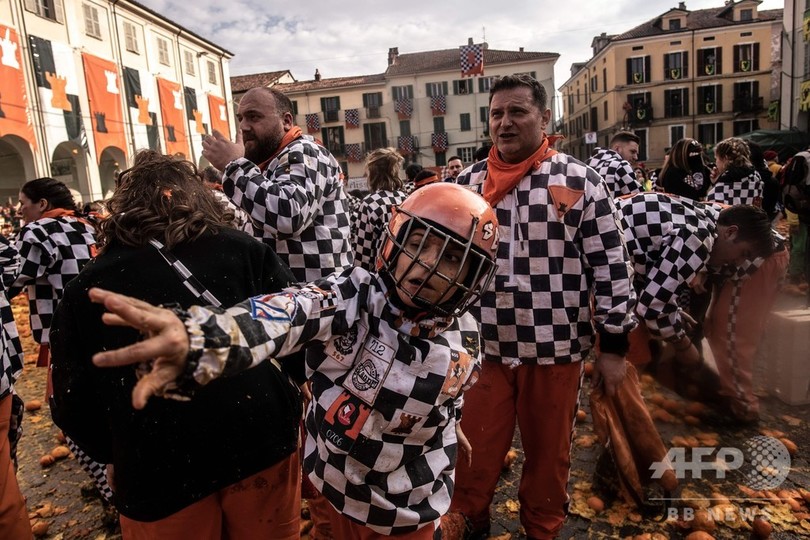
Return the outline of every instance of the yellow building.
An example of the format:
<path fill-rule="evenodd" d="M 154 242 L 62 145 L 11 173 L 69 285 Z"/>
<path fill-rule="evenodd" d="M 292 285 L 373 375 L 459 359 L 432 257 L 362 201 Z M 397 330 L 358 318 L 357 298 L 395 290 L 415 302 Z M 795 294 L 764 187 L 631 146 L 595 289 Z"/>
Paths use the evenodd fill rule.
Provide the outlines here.
<path fill-rule="evenodd" d="M 363 162 L 366 154 L 373 149 L 389 146 L 398 148 L 408 162 L 415 162 L 427 167 L 443 167 L 450 156 L 459 155 L 466 166 L 473 162 L 475 150 L 490 143 L 488 130 L 488 111 L 489 89 L 493 78 L 509 74 L 530 73 L 543 84 L 549 94 L 550 106 L 554 90 L 553 69 L 558 53 L 491 50 L 483 44 L 484 75 L 461 76 L 459 48 L 400 54 L 397 48 L 390 48 L 388 55 L 388 67 L 384 73 L 369 75 L 323 79 L 317 69 L 313 80 L 285 83 L 280 81 L 264 84 L 281 90 L 293 101 L 297 124 L 324 143 L 337 158 L 348 178 L 358 180 L 363 176 Z M 234 82 L 234 94 L 244 92 L 245 78 Z M 276 72 L 265 78 L 271 81 L 286 72 Z"/>
<path fill-rule="evenodd" d="M 729 1 L 716 8 L 689 11 L 684 3 L 620 35 L 599 35 L 592 40 L 593 56 L 588 62 L 573 65 L 571 77 L 559 88 L 564 113 L 558 127 L 566 137 L 561 148 L 580 159 L 587 159 L 597 146 L 607 146 L 613 133 L 625 129 L 633 130 L 641 139 L 639 159 L 651 167 L 660 166 L 666 149 L 683 136 L 695 138 L 709 148 L 724 138 L 778 125 L 781 63 L 779 42 L 782 25 L 782 9 L 758 11 L 758 0 Z"/>
<path fill-rule="evenodd" d="M 137 149 L 150 148 L 182 155 L 200 165 L 206 164 L 201 156 L 202 136 L 214 128 L 233 136 L 234 119 L 232 114 L 228 63 L 233 54 L 132 0 L 12 0 L 0 3 L 0 171 L 0 203 L 16 197 L 23 182 L 40 176 L 52 176 L 66 183 L 78 200 L 87 201 L 102 198 L 112 192 L 117 172 L 127 167 Z"/>

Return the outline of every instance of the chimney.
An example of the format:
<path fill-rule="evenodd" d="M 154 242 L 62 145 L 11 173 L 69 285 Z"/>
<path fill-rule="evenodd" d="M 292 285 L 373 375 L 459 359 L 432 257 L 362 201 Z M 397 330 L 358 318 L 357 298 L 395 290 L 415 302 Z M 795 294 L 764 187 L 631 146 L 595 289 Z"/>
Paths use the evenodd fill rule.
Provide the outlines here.
<path fill-rule="evenodd" d="M 321 80 L 321 74 L 320 74 L 318 69 L 316 68 L 314 76 L 314 79 L 316 82 Z"/>
<path fill-rule="evenodd" d="M 524 52 L 524 47 L 520 46 L 522 47 L 519 47 L 519 52 L 522 52 L 520 53 Z"/>
<path fill-rule="evenodd" d="M 683 2 L 679 2 L 678 9 L 681 10 L 686 11 L 686 3 L 682 1 Z"/>
<path fill-rule="evenodd" d="M 388 64 L 389 66 L 398 64 L 397 63 L 398 53 L 398 47 L 390 47 L 388 53 Z"/>
<path fill-rule="evenodd" d="M 474 42 L 472 37 L 468 37 L 468 45 L 473 45 L 474 43 Z"/>

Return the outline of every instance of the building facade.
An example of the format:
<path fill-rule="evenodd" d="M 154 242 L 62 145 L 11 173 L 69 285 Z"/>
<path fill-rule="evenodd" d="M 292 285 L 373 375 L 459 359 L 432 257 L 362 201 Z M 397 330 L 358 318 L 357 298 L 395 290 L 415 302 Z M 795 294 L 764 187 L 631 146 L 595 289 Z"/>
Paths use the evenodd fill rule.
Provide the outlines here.
<path fill-rule="evenodd" d="M 781 90 L 781 102 L 780 129 L 784 130 L 795 129 L 806 132 L 810 131 L 810 0 L 786 0 L 784 11 L 784 30 L 782 36 L 782 64 L 783 68 Z"/>
<path fill-rule="evenodd" d="M 666 151 L 677 139 L 693 137 L 709 149 L 722 139 L 760 129 L 778 127 L 781 71 L 780 35 L 782 27 L 782 9 L 758 11 L 758 0 L 728 1 L 721 7 L 689 11 L 684 3 L 620 35 L 599 35 L 592 41 L 593 57 L 585 63 L 573 64 L 571 77 L 559 88 L 564 113 L 558 127 L 566 137 L 561 146 L 576 158 L 587 159 L 597 146 L 607 146 L 612 135 L 619 130 L 631 130 L 641 138 L 639 159 L 651 167 L 660 166 Z"/>
<path fill-rule="evenodd" d="M 231 103 L 228 63 L 233 54 L 131 0 L 9 0 L 0 2 L 0 166 L 0 201 L 15 200 L 23 182 L 37 177 L 52 176 L 65 182 L 79 201 L 102 199 L 112 192 L 118 172 L 127 167 L 137 150 L 150 148 L 183 156 L 199 165 L 205 165 L 201 155 L 203 135 L 216 128 L 232 137 L 234 122 Z"/>
<path fill-rule="evenodd" d="M 365 155 L 373 149 L 389 146 L 397 148 L 407 161 L 418 163 L 426 167 L 444 167 L 449 157 L 456 155 L 461 157 L 465 165 L 472 164 L 476 149 L 491 144 L 488 128 L 489 89 L 494 78 L 507 74 L 528 73 L 538 79 L 546 89 L 551 103 L 554 88 L 553 67 L 559 55 L 555 53 L 491 50 L 484 43 L 482 50 L 485 75 L 461 76 L 459 48 L 453 49 L 400 54 L 397 48 L 390 48 L 388 55 L 388 66 L 385 73 L 354 77 L 322 78 L 317 71 L 313 80 L 273 84 L 293 101 L 297 123 L 302 129 L 322 141 L 338 159 L 349 180 L 362 179 Z"/>

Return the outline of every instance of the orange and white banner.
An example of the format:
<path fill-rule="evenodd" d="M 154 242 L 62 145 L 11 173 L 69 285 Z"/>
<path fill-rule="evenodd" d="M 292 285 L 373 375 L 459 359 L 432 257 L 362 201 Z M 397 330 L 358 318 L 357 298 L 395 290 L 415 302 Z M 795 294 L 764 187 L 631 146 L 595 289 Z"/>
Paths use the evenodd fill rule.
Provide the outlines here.
<path fill-rule="evenodd" d="M 127 154 L 124 118 L 123 114 L 120 78 L 116 64 L 112 62 L 86 53 L 82 53 L 90 110 L 90 116 L 95 143 L 96 159 L 101 162 L 103 151 L 110 146 L 116 148 Z"/>
<path fill-rule="evenodd" d="M 229 139 L 231 137 L 225 99 L 209 94 L 208 97 L 209 113 L 212 130 L 217 130 Z"/>
<path fill-rule="evenodd" d="M 4 25 L 0 24 L 0 46 L 2 50 L 2 56 L 0 60 L 0 136 L 15 135 L 25 140 L 34 151 L 37 146 L 30 114 L 22 64 L 21 49 L 18 35 L 15 30 Z"/>
<path fill-rule="evenodd" d="M 163 125 L 163 131 L 166 148 L 166 153 L 170 155 L 179 154 L 187 158 L 189 157 L 189 148 L 186 130 L 186 122 L 183 105 L 184 93 L 180 84 L 156 77 Z"/>

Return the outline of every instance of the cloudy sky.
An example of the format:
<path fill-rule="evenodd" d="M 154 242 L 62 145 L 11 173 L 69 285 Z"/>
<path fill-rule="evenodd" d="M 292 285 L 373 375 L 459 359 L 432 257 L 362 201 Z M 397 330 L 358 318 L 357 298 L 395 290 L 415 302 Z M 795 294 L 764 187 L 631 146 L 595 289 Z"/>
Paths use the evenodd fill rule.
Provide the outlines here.
<path fill-rule="evenodd" d="M 493 49 L 556 52 L 561 54 L 555 68 L 555 84 L 558 88 L 569 76 L 571 63 L 589 60 L 591 39 L 602 32 L 622 33 L 677 6 L 678 0 L 532 0 L 493 1 L 471 0 L 341 0 L 295 0 L 283 2 L 276 0 L 138 0 L 145 5 L 235 54 L 229 66 L 232 75 L 289 69 L 297 80 L 311 80 L 317 67 L 323 78 L 380 73 L 386 69 L 388 48 L 398 46 L 400 53 L 453 48 L 466 44 L 469 36 L 477 43 L 486 40 Z M 686 0 L 687 9 L 694 10 L 721 6 L 724 0 Z M 763 0 L 759 9 L 783 8 L 785 0 Z"/>

